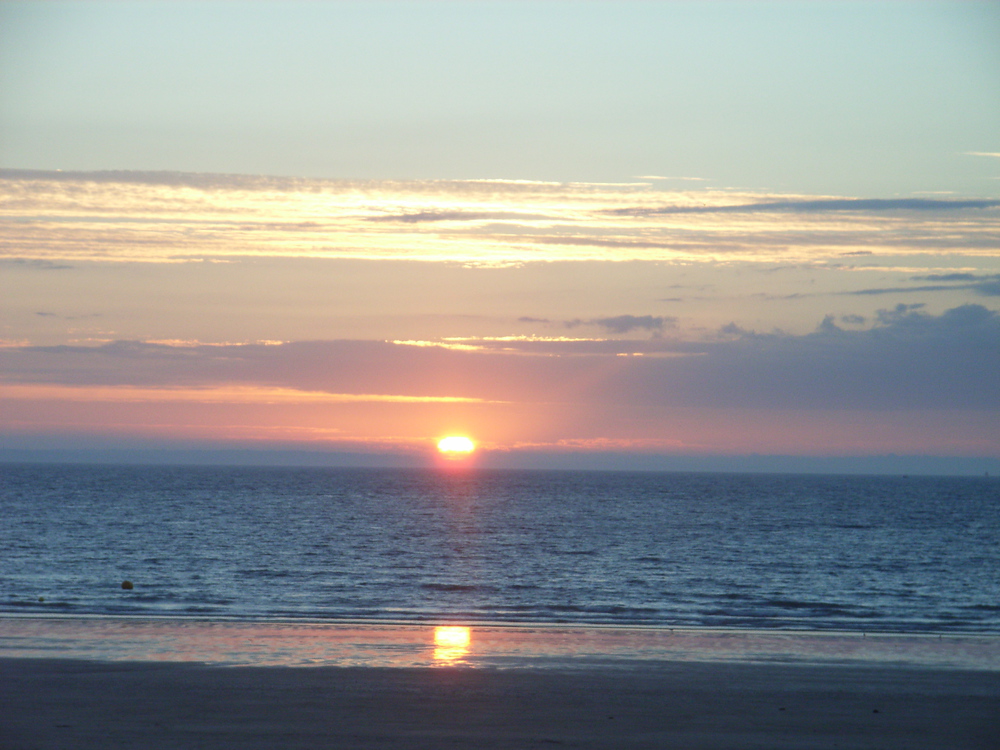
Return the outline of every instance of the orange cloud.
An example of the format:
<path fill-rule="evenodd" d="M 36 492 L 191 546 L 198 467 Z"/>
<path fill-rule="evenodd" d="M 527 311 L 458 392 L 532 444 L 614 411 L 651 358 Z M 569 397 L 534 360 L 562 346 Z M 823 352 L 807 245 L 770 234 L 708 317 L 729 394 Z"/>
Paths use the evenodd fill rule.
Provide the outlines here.
<path fill-rule="evenodd" d="M 208 404 L 291 404 L 354 403 L 486 403 L 483 399 L 467 397 L 334 393 L 287 388 L 240 385 L 215 386 L 200 388 L 183 388 L 175 387 L 149 388 L 119 385 L 113 386 L 81 386 L 46 384 L 0 384 L 0 398 L 8 399 L 132 403 L 140 402 L 163 403 L 182 402 Z"/>

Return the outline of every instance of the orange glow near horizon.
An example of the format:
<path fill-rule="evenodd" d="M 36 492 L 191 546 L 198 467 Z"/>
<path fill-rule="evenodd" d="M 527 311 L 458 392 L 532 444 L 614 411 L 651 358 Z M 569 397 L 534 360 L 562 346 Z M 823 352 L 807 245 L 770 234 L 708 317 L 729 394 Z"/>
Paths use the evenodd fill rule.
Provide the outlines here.
<path fill-rule="evenodd" d="M 93 402 L 146 403 L 167 403 L 188 402 L 200 404 L 333 404 L 376 403 L 430 404 L 481 403 L 482 399 L 468 397 L 341 393 L 304 389 L 247 385 L 217 385 L 202 387 L 140 387 L 125 385 L 96 386 L 92 385 L 69 385 L 45 383 L 26 384 L 0 383 L 0 398 Z"/>

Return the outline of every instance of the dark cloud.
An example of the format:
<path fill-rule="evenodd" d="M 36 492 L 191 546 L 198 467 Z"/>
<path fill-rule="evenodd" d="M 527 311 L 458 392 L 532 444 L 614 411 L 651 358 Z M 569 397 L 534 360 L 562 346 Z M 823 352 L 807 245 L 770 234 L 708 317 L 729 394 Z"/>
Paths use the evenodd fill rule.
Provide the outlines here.
<path fill-rule="evenodd" d="M 41 317 L 53 317 L 69 321 L 86 319 L 99 318 L 104 315 L 100 313 L 94 313 L 83 315 L 72 315 L 74 316 L 61 315 L 53 312 L 45 311 L 36 311 L 34 315 Z"/>
<path fill-rule="evenodd" d="M 369 221 L 415 223 L 453 221 L 523 221 L 554 220 L 551 215 L 511 212 L 422 211 L 412 213 L 392 214 L 367 218 Z"/>
<path fill-rule="evenodd" d="M 950 291 L 971 291 L 982 296 L 1000 296 L 1000 274 L 978 275 L 967 273 L 954 273 L 952 274 L 935 274 L 909 277 L 916 281 L 931 281 L 946 282 L 928 285 L 910 286 L 880 287 L 834 292 L 805 293 L 799 292 L 782 295 L 762 294 L 757 295 L 769 299 L 779 299 L 786 300 L 825 296 L 872 296 Z M 963 283 L 946 283 L 948 282 L 965 282 Z"/>
<path fill-rule="evenodd" d="M 823 332 L 827 332 L 839 331 L 843 330 L 836 325 L 834 315 L 828 314 L 823 318 L 816 331 Z"/>
<path fill-rule="evenodd" d="M 956 287 L 947 285 L 932 285 L 928 286 L 904 287 L 869 288 L 867 289 L 838 292 L 837 294 L 849 296 L 874 296 L 890 294 L 926 292 L 944 291 L 956 289 Z"/>
<path fill-rule="evenodd" d="M 925 281 L 952 282 L 966 282 L 952 286 L 941 286 L 934 289 L 967 289 L 983 296 L 1000 296 L 1000 274 L 984 274 L 980 275 L 969 273 L 952 273 L 948 274 L 933 274 L 922 276 L 914 276 L 912 280 Z"/>
<path fill-rule="evenodd" d="M 926 281 L 942 281 L 946 282 L 959 281 L 975 281 L 983 277 L 968 273 L 950 273 L 948 274 L 933 274 L 921 276 L 917 276 L 911 277 L 915 280 Z"/>
<path fill-rule="evenodd" d="M 676 318 L 671 317 L 646 315 L 641 316 L 629 315 L 620 315 L 618 316 L 585 320 L 579 319 L 566 321 L 562 324 L 568 328 L 574 328 L 580 326 L 595 326 L 603 328 L 611 333 L 622 334 L 638 329 L 650 331 L 660 331 L 676 325 Z"/>
<path fill-rule="evenodd" d="M 949 211 L 969 209 L 990 209 L 1000 206 L 1000 200 L 981 199 L 965 200 L 911 199 L 833 199 L 786 201 L 770 201 L 718 206 L 701 205 L 695 206 L 668 206 L 657 208 L 639 208 L 609 209 L 607 213 L 618 215 L 646 216 L 668 214 L 742 213 L 775 212 L 818 213 L 853 211 L 872 212 L 895 211 Z"/>
<path fill-rule="evenodd" d="M 750 333 L 732 324 L 719 331 L 729 337 L 701 344 L 697 356 L 657 359 L 629 357 L 593 402 L 618 401 L 623 407 L 655 410 L 669 405 L 702 408 L 855 410 L 859 411 L 972 409 L 987 412 L 1000 410 L 1000 314 L 979 305 L 965 305 L 936 316 L 925 313 L 920 305 L 904 305 L 880 312 L 875 325 L 867 330 L 842 329 L 828 316 L 812 334 Z"/>
<path fill-rule="evenodd" d="M 728 336 L 741 336 L 749 333 L 747 330 L 739 326 L 735 322 L 731 322 L 723 326 L 719 330 L 720 334 Z"/>
<path fill-rule="evenodd" d="M 827 319 L 812 335 L 748 334 L 734 342 L 716 345 L 699 358 L 677 360 L 673 369 L 673 379 L 662 384 L 674 390 L 682 381 L 689 397 L 703 405 L 790 408 L 847 408 L 877 410 L 897 408 L 1000 408 L 1000 314 L 978 305 L 959 306 L 936 317 L 922 312 L 922 305 L 903 305 L 879 313 L 877 325 L 867 330 L 843 330 Z"/>
<path fill-rule="evenodd" d="M 990 413 L 1000 411 L 1000 313 L 978 305 L 964 305 L 935 316 L 916 305 L 903 305 L 881 311 L 871 329 L 841 329 L 830 316 L 810 334 L 754 333 L 731 324 L 712 340 L 696 342 L 656 339 L 641 341 L 503 341 L 474 352 L 376 341 L 312 341 L 269 346 L 165 346 L 127 340 L 96 347 L 0 347 L 0 368 L 7 383 L 43 382 L 87 385 L 190 386 L 249 384 L 344 393 L 468 397 L 511 402 L 578 404 L 581 410 L 648 419 L 670 408 L 836 410 L 880 413 L 889 410 L 976 410 L 988 424 Z"/>
<path fill-rule="evenodd" d="M 583 326 L 589 326 L 602 328 L 611 333 L 624 334 L 636 330 L 659 332 L 675 326 L 677 321 L 676 317 L 645 315 L 640 316 L 632 315 L 621 315 L 609 317 L 586 319 L 579 318 L 561 321 L 553 321 L 547 318 L 538 318 L 527 316 L 518 317 L 518 321 L 524 323 L 557 324 L 571 329 Z"/>
<path fill-rule="evenodd" d="M 879 325 L 890 325 L 913 313 L 926 307 L 926 303 L 921 303 L 905 304 L 901 303 L 890 309 L 879 309 L 876 314 Z"/>
<path fill-rule="evenodd" d="M 1000 276 L 992 277 L 979 277 L 974 283 L 950 284 L 939 284 L 905 287 L 884 287 L 840 292 L 837 294 L 855 296 L 870 296 L 890 294 L 968 290 L 983 296 L 1000 296 Z M 965 280 L 956 277 L 973 276 L 970 274 L 953 274 L 949 275 L 942 275 L 941 281 L 960 281 Z M 919 280 L 925 279 L 932 280 L 933 276 L 927 277 L 913 277 Z"/>
<path fill-rule="evenodd" d="M 675 356 L 701 353 L 701 344 L 671 340 L 658 337 L 635 339 L 560 339 L 486 340 L 475 342 L 483 352 L 554 356 L 590 356 L 621 355 L 658 356 L 662 355 Z"/>
<path fill-rule="evenodd" d="M 64 263 L 59 263 L 47 260 L 41 259 L 11 258 L 1 258 L 0 265 L 8 264 L 20 267 L 25 267 L 36 270 L 61 270 L 72 269 L 74 266 Z"/>
<path fill-rule="evenodd" d="M 608 239 L 604 238 L 583 237 L 578 235 L 554 236 L 539 235 L 533 237 L 532 241 L 540 244 L 591 247 L 600 247 L 632 249 L 704 250 L 704 243 L 692 242 L 669 241 L 636 240 L 625 237 Z"/>

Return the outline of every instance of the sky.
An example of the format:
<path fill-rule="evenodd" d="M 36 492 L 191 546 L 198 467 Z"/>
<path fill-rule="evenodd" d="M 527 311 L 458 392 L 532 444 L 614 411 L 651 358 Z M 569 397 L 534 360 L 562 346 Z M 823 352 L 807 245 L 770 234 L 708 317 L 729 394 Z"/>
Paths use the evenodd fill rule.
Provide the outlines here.
<path fill-rule="evenodd" d="M 0 2 L 0 459 L 77 455 L 125 456 L 416 465 L 433 463 L 435 442 L 448 434 L 472 437 L 482 466 L 1000 472 L 1000 3 L 994 2 L 232 2 Z"/>

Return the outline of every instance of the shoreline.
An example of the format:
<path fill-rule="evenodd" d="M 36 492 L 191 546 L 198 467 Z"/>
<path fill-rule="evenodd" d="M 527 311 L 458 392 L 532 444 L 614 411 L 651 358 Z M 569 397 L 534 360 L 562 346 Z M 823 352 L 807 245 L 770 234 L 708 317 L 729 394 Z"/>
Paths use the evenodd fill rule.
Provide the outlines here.
<path fill-rule="evenodd" d="M 47 658 L 118 662 L 171 661 L 235 666 L 456 667 L 518 669 L 560 668 L 580 665 L 633 668 L 656 662 L 707 662 L 929 668 L 1000 672 L 1000 635 L 973 633 L 913 633 L 674 628 L 648 626 L 498 623 L 466 623 L 450 618 L 441 622 L 463 631 L 461 643 L 438 643 L 440 625 L 408 622 L 269 620 L 90 615 L 0 616 L 0 658 Z"/>
<path fill-rule="evenodd" d="M 46 612 L 9 610 L 0 612 L 0 621 L 24 619 L 41 620 L 102 620 L 106 619 L 187 622 L 224 622 L 258 624 L 278 623 L 286 624 L 367 625 L 377 626 L 428 627 L 452 624 L 460 620 L 467 622 L 462 617 L 449 615 L 424 620 L 363 617 L 337 617 L 272 615 L 182 614 L 168 614 L 152 612 L 131 613 L 115 612 Z M 730 632 L 855 635 L 872 637 L 882 635 L 916 637 L 969 637 L 1000 638 L 1000 632 L 972 630 L 934 630 L 819 628 L 753 628 L 734 625 L 673 625 L 588 621 L 544 621 L 475 619 L 467 621 L 470 626 L 483 627 L 541 629 L 597 629 L 651 631 Z"/>

